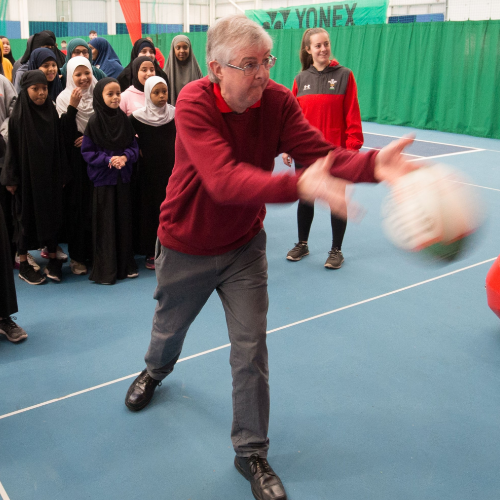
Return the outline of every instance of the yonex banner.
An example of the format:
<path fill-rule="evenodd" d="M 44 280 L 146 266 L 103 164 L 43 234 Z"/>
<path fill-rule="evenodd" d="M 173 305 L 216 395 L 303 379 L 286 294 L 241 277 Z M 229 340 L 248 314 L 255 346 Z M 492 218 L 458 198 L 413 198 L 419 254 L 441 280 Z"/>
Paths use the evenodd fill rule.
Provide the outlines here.
<path fill-rule="evenodd" d="M 334 1 L 332 3 L 298 6 L 265 10 L 246 10 L 245 14 L 251 19 L 262 25 L 266 29 L 303 29 L 317 27 L 328 28 L 369 24 L 385 24 L 389 0 L 359 0 L 355 2 L 338 3 Z"/>

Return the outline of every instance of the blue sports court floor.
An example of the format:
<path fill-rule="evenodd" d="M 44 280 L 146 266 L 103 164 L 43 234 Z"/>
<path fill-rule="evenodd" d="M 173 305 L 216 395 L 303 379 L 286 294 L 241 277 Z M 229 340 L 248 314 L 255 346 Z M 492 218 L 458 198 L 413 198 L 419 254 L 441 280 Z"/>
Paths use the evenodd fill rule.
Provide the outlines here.
<path fill-rule="evenodd" d="M 281 476 L 291 500 L 498 500 L 500 489 L 500 321 L 487 307 L 484 285 L 486 273 L 500 251 L 500 141 L 415 129 L 418 141 L 407 151 L 414 160 L 425 156 L 457 167 L 469 175 L 488 208 L 489 216 L 476 248 L 463 259 L 445 266 L 429 265 L 392 247 L 381 232 L 380 204 L 388 189 L 384 186 L 356 185 L 354 198 L 368 210 L 360 224 L 348 224 L 343 250 L 346 259 L 342 270 L 329 271 L 322 267 L 332 240 L 328 212 L 318 207 L 309 242 L 311 255 L 296 264 L 284 258 L 296 241 L 296 205 L 269 206 L 267 219 L 270 307 L 268 319 L 271 383 L 270 463 Z M 140 277 L 109 287 L 94 285 L 84 277 L 73 276 L 65 264 L 63 283 L 32 287 L 16 278 L 20 308 L 17 321 L 29 332 L 29 340 L 16 346 L 0 338 L 0 497 L 4 500 L 125 500 L 154 499 L 179 500 L 251 500 L 249 484 L 234 470 L 230 431 L 232 413 L 228 340 L 222 307 L 215 293 L 192 327 L 185 344 L 181 362 L 159 390 L 150 406 L 134 415 L 123 404 L 127 387 L 142 368 L 154 306 L 155 275 L 141 263 Z M 377 148 L 413 130 L 407 128 L 364 123 L 366 148 Z"/>

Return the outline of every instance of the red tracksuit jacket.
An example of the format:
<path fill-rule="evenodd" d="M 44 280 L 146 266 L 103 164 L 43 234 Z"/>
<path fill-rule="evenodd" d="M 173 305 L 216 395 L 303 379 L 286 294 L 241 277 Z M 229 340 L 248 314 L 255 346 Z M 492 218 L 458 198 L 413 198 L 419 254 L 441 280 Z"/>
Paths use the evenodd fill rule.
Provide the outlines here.
<path fill-rule="evenodd" d="M 297 75 L 294 81 L 292 92 L 296 96 L 306 118 L 312 125 L 320 130 L 328 142 L 336 146 L 341 146 L 349 150 L 359 150 L 362 146 L 364 141 L 363 137 L 360 112 L 357 96 L 357 86 L 351 70 L 340 65 L 334 59 L 327 68 L 320 72 L 313 66 Z"/>

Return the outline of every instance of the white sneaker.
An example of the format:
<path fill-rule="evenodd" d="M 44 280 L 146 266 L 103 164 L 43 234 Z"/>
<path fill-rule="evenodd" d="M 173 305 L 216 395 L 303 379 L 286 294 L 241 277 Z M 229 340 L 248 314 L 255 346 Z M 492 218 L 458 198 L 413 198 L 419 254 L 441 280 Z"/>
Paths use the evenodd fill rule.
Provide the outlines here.
<path fill-rule="evenodd" d="M 68 255 L 64 253 L 61 247 L 57 245 L 56 256 L 57 259 L 62 261 L 63 262 L 67 262 L 68 258 Z M 48 249 L 49 248 L 45 247 L 41 250 L 41 257 L 47 259 L 49 258 L 49 254 Z"/>
<path fill-rule="evenodd" d="M 35 271 L 40 271 L 40 267 L 36 262 L 33 257 L 30 253 L 27 253 L 27 260 L 29 264 L 33 267 Z M 16 252 L 15 258 L 15 262 L 18 264 L 20 264 L 20 258 L 18 254 Z"/>
<path fill-rule="evenodd" d="M 85 264 L 78 262 L 72 259 L 70 261 L 70 268 L 73 274 L 78 275 L 84 275 L 88 273 L 87 267 Z"/>

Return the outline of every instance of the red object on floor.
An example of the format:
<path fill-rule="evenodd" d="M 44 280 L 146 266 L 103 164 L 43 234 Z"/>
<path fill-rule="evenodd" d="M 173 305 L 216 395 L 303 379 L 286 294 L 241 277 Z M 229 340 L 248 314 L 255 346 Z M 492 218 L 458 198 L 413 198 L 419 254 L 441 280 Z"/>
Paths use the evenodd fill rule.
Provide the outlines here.
<path fill-rule="evenodd" d="M 488 305 L 493 312 L 500 318 L 500 255 L 493 264 L 488 273 L 486 279 L 486 291 L 487 295 Z"/>
<path fill-rule="evenodd" d="M 140 0 L 119 0 L 120 5 L 125 18 L 126 23 L 130 38 L 133 44 L 142 37 L 141 10 L 140 12 Z"/>

